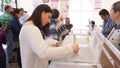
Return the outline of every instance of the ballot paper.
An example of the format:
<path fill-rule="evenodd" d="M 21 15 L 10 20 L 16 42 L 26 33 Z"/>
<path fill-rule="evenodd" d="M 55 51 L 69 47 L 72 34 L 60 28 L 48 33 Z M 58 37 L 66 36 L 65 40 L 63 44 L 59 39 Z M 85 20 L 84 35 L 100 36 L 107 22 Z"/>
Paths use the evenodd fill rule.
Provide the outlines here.
<path fill-rule="evenodd" d="M 58 41 L 51 38 L 47 38 L 46 40 L 45 38 L 45 42 L 50 46 L 52 46 L 52 44 L 56 44 Z"/>

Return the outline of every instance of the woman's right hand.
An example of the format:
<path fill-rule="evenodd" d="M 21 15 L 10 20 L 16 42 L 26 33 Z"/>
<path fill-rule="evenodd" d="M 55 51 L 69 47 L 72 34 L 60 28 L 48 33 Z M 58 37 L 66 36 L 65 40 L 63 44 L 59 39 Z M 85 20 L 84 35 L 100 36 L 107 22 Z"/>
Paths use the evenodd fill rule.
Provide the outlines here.
<path fill-rule="evenodd" d="M 72 44 L 73 51 L 74 53 L 78 53 L 79 49 L 79 45 L 78 44 L 74 44 L 73 46 Z"/>

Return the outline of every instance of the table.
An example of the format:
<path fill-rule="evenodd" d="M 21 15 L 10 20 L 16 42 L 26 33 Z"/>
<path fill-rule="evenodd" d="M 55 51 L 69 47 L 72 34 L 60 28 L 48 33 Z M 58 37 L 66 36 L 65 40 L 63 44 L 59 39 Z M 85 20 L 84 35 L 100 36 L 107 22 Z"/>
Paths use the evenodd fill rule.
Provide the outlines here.
<path fill-rule="evenodd" d="M 56 60 L 52 61 L 49 67 L 50 68 L 100 68 L 100 65 L 99 60 L 100 54 L 99 45 L 102 45 L 102 41 L 96 36 L 98 35 L 91 35 L 93 36 L 85 35 L 86 36 L 82 35 L 82 36 L 78 34 L 77 35 L 69 35 L 65 38 L 61 45 L 62 46 L 69 46 L 71 45 L 76 41 L 77 44 L 79 44 L 80 49 L 78 53 L 79 54 L 73 55 L 75 56 L 70 56 L 64 59 Z M 96 42 L 92 42 L 94 41 L 96 40 Z M 74 36 L 75 36 L 75 40 L 74 37 Z"/>

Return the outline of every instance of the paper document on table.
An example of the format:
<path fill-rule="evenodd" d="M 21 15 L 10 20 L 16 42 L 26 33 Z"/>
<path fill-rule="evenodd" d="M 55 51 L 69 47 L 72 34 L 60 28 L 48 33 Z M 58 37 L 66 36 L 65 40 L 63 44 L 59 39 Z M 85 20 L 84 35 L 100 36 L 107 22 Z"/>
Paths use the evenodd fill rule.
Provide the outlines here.
<path fill-rule="evenodd" d="M 45 41 L 50 47 L 52 44 L 56 44 L 58 41 L 51 38 L 47 38 Z"/>

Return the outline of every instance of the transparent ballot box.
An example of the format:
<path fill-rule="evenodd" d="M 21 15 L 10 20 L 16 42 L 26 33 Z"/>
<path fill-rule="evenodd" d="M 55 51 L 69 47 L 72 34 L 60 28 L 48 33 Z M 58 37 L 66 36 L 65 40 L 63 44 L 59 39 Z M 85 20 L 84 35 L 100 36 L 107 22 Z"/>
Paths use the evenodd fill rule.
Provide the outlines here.
<path fill-rule="evenodd" d="M 100 63 L 99 59 L 100 60 L 101 51 L 103 43 L 104 38 L 103 40 L 103 38 L 99 38 L 100 34 L 98 35 L 97 31 L 96 33 L 95 33 L 92 35 L 91 36 L 87 35 L 78 35 L 80 34 L 74 35 L 75 34 L 71 35 L 68 35 L 64 40 L 61 45 L 62 46 L 69 46 L 73 44 L 74 43 L 80 44 L 79 45 L 80 49 L 78 53 L 72 56 L 68 56 L 67 58 L 56 60 L 52 60 L 51 64 L 50 64 L 49 68 L 101 68 Z"/>

